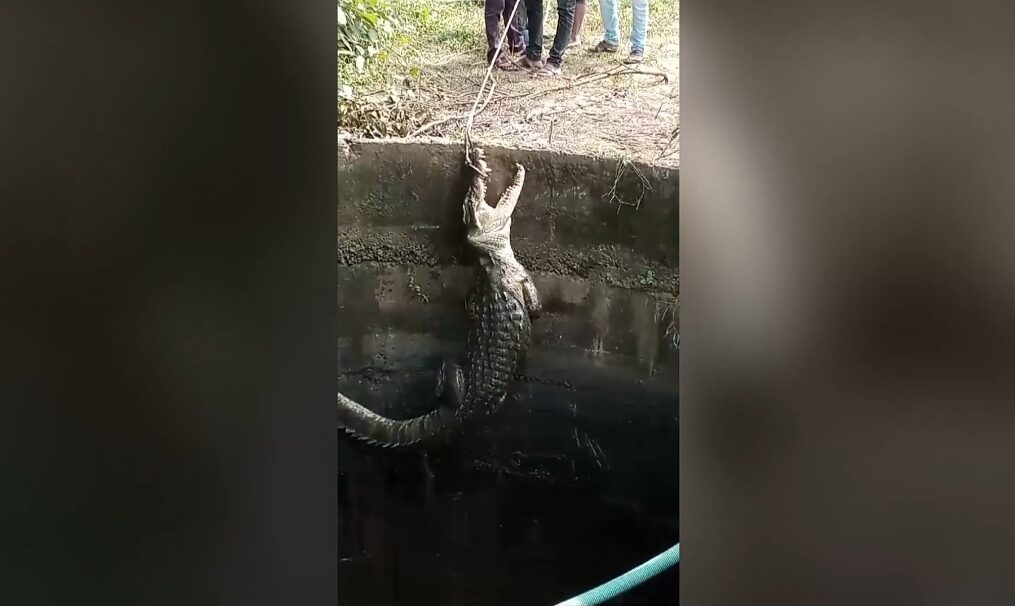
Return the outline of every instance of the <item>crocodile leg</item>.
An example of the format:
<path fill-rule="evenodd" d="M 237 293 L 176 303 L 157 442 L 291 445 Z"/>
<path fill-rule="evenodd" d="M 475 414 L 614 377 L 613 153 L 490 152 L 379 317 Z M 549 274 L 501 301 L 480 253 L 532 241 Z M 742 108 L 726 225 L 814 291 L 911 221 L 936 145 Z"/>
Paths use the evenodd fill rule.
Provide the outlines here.
<path fill-rule="evenodd" d="M 447 359 L 442 364 L 439 373 L 437 386 L 435 392 L 435 400 L 439 406 L 456 410 L 462 403 L 464 396 L 464 374 L 462 369 L 454 360 Z"/>
<path fill-rule="evenodd" d="M 537 290 L 531 277 L 526 275 L 521 283 L 524 302 L 527 311 L 529 315 L 530 319 L 536 319 L 541 315 L 542 309 L 542 304 Z"/>

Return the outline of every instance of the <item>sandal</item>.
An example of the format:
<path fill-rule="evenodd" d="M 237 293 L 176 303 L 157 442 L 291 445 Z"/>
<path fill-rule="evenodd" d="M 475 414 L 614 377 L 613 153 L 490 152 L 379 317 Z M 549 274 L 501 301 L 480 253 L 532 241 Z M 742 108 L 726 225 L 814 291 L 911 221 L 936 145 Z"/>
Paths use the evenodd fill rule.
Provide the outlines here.
<path fill-rule="evenodd" d="M 537 70 L 543 68 L 544 64 L 542 59 L 534 59 L 526 55 L 520 61 L 520 63 L 523 68 Z"/>
<path fill-rule="evenodd" d="M 508 57 L 502 54 L 497 57 L 494 67 L 503 71 L 519 71 L 520 68 Z"/>
<path fill-rule="evenodd" d="M 559 75 L 561 72 L 561 66 L 553 63 L 547 62 L 544 66 L 535 73 L 535 76 L 540 77 L 553 77 Z"/>
<path fill-rule="evenodd" d="M 611 44 L 605 40 L 601 40 L 596 46 L 591 49 L 592 52 L 599 53 L 613 53 L 617 52 L 619 45 Z"/>

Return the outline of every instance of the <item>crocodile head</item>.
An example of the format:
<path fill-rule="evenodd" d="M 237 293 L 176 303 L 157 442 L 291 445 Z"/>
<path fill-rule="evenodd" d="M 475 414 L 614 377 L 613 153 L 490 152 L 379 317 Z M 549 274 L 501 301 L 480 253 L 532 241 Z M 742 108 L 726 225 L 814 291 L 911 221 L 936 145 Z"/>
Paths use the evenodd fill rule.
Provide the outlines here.
<path fill-rule="evenodd" d="M 516 163 L 516 173 L 513 181 L 502 195 L 495 207 L 486 203 L 486 188 L 490 173 L 483 150 L 479 148 L 473 148 L 473 155 L 475 175 L 465 203 L 464 218 L 467 228 L 467 241 L 479 252 L 480 264 L 489 270 L 496 268 L 507 275 L 525 270 L 515 258 L 510 240 L 512 215 L 517 203 L 524 182 L 525 170 L 522 165 Z"/>

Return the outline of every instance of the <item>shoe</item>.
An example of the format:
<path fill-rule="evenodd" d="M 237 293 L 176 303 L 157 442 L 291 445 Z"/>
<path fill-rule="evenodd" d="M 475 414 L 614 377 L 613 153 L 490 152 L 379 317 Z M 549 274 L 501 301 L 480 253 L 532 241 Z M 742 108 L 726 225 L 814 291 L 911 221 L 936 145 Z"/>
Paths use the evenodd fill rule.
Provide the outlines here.
<path fill-rule="evenodd" d="M 615 53 L 618 49 L 618 45 L 608 43 L 604 40 L 601 40 L 596 46 L 591 49 L 592 52 L 599 53 Z"/>
<path fill-rule="evenodd" d="M 573 47 L 580 46 L 581 44 L 581 39 L 582 38 L 578 37 L 573 40 L 569 42 L 566 48 L 569 49 Z"/>
<path fill-rule="evenodd" d="M 626 64 L 636 64 L 640 63 L 644 61 L 644 50 L 632 50 L 627 58 L 622 61 Z"/>

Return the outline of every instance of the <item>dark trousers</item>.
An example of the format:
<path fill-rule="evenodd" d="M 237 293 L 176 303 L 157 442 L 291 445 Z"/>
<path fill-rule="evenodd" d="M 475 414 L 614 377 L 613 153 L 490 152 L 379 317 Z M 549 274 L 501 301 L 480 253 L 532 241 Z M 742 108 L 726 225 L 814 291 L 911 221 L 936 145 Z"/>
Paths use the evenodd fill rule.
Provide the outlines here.
<path fill-rule="evenodd" d="M 508 47 L 514 51 L 520 51 L 524 46 L 522 33 L 515 23 L 510 23 L 509 20 L 513 9 L 518 0 L 485 0 L 485 26 L 488 43 L 487 61 L 491 60 L 498 47 L 501 36 L 501 21 L 503 20 L 508 29 L 506 40 Z"/>
<path fill-rule="evenodd" d="M 569 42 L 575 11 L 576 0 L 557 0 L 558 23 L 554 39 L 547 61 L 557 65 L 562 63 L 565 50 Z M 544 0 L 526 0 L 529 40 L 526 53 L 530 59 L 540 59 L 542 55 L 543 28 L 544 22 Z"/>

